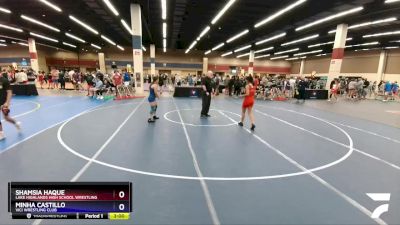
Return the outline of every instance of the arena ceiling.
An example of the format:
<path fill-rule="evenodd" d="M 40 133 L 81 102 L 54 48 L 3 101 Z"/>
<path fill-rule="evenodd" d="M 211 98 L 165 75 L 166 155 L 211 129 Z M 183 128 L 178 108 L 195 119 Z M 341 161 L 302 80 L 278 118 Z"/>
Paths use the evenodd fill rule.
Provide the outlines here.
<path fill-rule="evenodd" d="M 0 0 L 0 34 L 8 43 L 14 38 L 25 40 L 32 35 L 37 41 L 44 44 L 74 51 L 79 51 L 83 49 L 98 50 L 94 45 L 101 47 L 130 50 L 132 36 L 120 20 L 124 20 L 130 26 L 130 3 L 140 4 L 142 9 L 143 46 L 147 49 L 150 43 L 155 43 L 158 48 L 163 48 L 165 35 L 166 49 L 182 49 L 189 53 L 196 50 L 219 56 L 224 53 L 235 52 L 227 57 L 236 57 L 252 49 L 258 51 L 255 56 L 278 53 L 292 57 L 299 53 L 315 52 L 315 54 L 329 54 L 332 50 L 332 42 L 335 37 L 334 33 L 328 33 L 336 28 L 337 24 L 346 23 L 353 27 L 349 32 L 348 50 L 359 50 L 367 48 L 382 48 L 399 46 L 400 34 L 400 1 L 392 0 L 231 0 L 165 0 L 165 6 L 161 5 L 164 0 L 76 0 L 72 1 L 60 0 Z M 311 38 L 305 41 L 287 45 L 285 43 L 305 38 Z M 75 20 L 82 21 L 94 30 L 89 30 Z M 53 27 L 47 27 L 32 21 L 32 19 Z M 39 38 L 35 33 L 55 40 Z M 3 26 L 9 26 L 22 30 L 12 30 Z M 111 3 L 116 11 L 111 10 L 107 3 Z M 163 35 L 163 23 L 167 25 Z M 382 34 L 370 37 L 365 35 Z M 81 39 L 73 39 L 71 35 Z M 243 47 L 243 51 L 235 51 Z M 165 19 L 162 15 L 164 10 Z"/>

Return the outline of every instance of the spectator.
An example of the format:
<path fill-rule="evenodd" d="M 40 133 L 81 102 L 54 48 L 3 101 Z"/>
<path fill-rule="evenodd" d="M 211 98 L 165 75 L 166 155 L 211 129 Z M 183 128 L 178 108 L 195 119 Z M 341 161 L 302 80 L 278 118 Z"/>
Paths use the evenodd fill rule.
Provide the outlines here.
<path fill-rule="evenodd" d="M 299 94 L 298 93 L 297 104 L 301 98 L 302 100 L 303 98 L 303 103 L 305 102 L 306 98 L 306 93 L 305 95 L 306 89 L 309 85 L 309 84 L 304 78 L 300 78 L 300 79 L 297 86 Z"/>
<path fill-rule="evenodd" d="M 392 96 L 392 83 L 391 85 L 390 81 L 387 81 L 384 86 L 384 88 L 385 96 L 383 101 L 385 102 L 388 101 L 389 96 Z"/>
<path fill-rule="evenodd" d="M 15 79 L 17 83 L 26 83 L 28 80 L 27 74 L 22 70 L 23 71 L 16 71 Z"/>
<path fill-rule="evenodd" d="M 394 100 L 399 98 L 399 86 L 396 80 L 392 85 L 392 92 L 393 98 Z"/>
<path fill-rule="evenodd" d="M 350 98 L 354 98 L 356 95 L 356 87 L 357 83 L 353 78 L 348 84 L 348 97 Z"/>
<path fill-rule="evenodd" d="M 97 99 L 101 99 L 103 98 L 101 90 L 102 90 L 103 86 L 103 81 L 98 77 L 93 80 L 95 84 L 94 87 L 90 88 L 89 93 L 89 97 L 95 97 L 96 94 L 97 98 Z"/>
<path fill-rule="evenodd" d="M 367 94 L 368 94 L 370 83 L 367 79 L 365 79 L 363 85 L 363 90 L 362 95 L 363 99 L 366 99 Z"/>
<path fill-rule="evenodd" d="M 41 87 L 42 90 L 43 88 L 44 81 L 45 73 L 46 72 L 43 71 L 39 72 L 38 79 L 38 80 Z"/>
<path fill-rule="evenodd" d="M 58 79 L 60 84 L 60 88 L 61 90 L 65 90 L 65 71 L 61 70 L 59 74 L 59 79 Z"/>
<path fill-rule="evenodd" d="M 53 69 L 51 72 L 52 80 L 53 89 L 56 88 L 58 88 L 59 78 L 59 71 L 57 69 Z"/>

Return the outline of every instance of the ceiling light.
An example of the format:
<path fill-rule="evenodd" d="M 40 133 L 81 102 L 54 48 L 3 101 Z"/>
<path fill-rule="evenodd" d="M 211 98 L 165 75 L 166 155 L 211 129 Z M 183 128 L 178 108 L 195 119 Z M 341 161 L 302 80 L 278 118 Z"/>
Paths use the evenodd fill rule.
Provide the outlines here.
<path fill-rule="evenodd" d="M 300 31 L 308 28 L 325 22 L 341 17 L 357 12 L 358 12 L 364 9 L 363 7 L 359 7 L 339 13 L 324 18 L 310 23 L 300 27 L 296 28 L 296 31 Z"/>
<path fill-rule="evenodd" d="M 210 26 L 207 26 L 201 33 L 197 39 L 198 42 L 210 29 Z"/>
<path fill-rule="evenodd" d="M 366 51 L 375 50 L 378 48 L 365 48 L 367 49 L 362 49 L 354 50 L 355 52 L 362 51 Z"/>
<path fill-rule="evenodd" d="M 395 17 L 391 17 L 393 18 L 390 18 L 368 22 L 363 23 L 354 25 L 348 27 L 348 30 L 355 29 L 362 27 L 374 25 L 384 23 L 393 22 L 391 21 L 395 21 L 398 19 Z M 327 33 L 331 34 L 336 33 L 336 30 L 332 30 Z"/>
<path fill-rule="evenodd" d="M 163 39 L 163 47 L 166 48 L 167 44 L 166 39 Z"/>
<path fill-rule="evenodd" d="M 294 48 L 296 49 L 292 49 L 284 51 L 274 53 L 274 55 L 281 55 L 286 53 L 295 52 L 301 50 L 298 48 Z"/>
<path fill-rule="evenodd" d="M 130 27 L 126 22 L 125 20 L 121 19 L 121 22 L 126 30 L 132 35 L 133 35 L 133 32 Z"/>
<path fill-rule="evenodd" d="M 256 42 L 256 45 L 258 45 L 266 43 L 280 38 L 286 36 L 286 33 L 283 33 L 276 35 L 272 37 L 262 40 L 263 41 Z"/>
<path fill-rule="evenodd" d="M 205 52 L 205 55 L 207 55 L 211 53 L 212 51 L 213 50 L 209 50 Z"/>
<path fill-rule="evenodd" d="M 10 14 L 11 12 L 11 11 L 5 8 L 1 7 L 0 6 L 0 11 L 6 13 Z"/>
<path fill-rule="evenodd" d="M 0 28 L 3 28 L 16 31 L 19 32 L 23 32 L 23 30 L 18 28 L 13 27 L 1 24 L 0 23 Z"/>
<path fill-rule="evenodd" d="M 314 35 L 303 38 L 289 42 L 283 44 L 280 46 L 284 46 L 291 45 L 296 43 L 303 42 L 309 40 L 314 39 L 319 37 L 318 33 L 317 35 Z"/>
<path fill-rule="evenodd" d="M 367 35 L 364 35 L 363 38 L 368 38 L 372 37 L 385 36 L 396 35 L 400 34 L 400 30 L 396 31 L 390 32 L 379 33 Z"/>
<path fill-rule="evenodd" d="M 41 2 L 45 4 L 50 7 L 59 12 L 62 12 L 62 10 L 57 6 L 52 3 L 48 2 L 50 1 L 44 0 L 38 0 Z"/>
<path fill-rule="evenodd" d="M 400 40 L 395 40 L 397 41 L 390 41 L 390 43 L 400 43 Z"/>
<path fill-rule="evenodd" d="M 323 54 L 319 54 L 315 56 L 317 57 L 326 56 L 328 54 L 324 53 Z"/>
<path fill-rule="evenodd" d="M 299 0 L 294 3 L 279 11 L 263 20 L 253 26 L 256 28 L 257 28 L 269 22 L 286 13 L 295 8 L 303 3 L 307 1 L 308 0 Z"/>
<path fill-rule="evenodd" d="M 91 46 L 98 49 L 101 49 L 101 47 L 92 43 L 91 42 Z"/>
<path fill-rule="evenodd" d="M 164 21 L 163 24 L 163 38 L 167 38 L 167 25 Z"/>
<path fill-rule="evenodd" d="M 223 15 L 235 2 L 237 0 L 230 0 L 224 7 L 214 18 L 211 23 L 211 24 L 215 24 Z"/>
<path fill-rule="evenodd" d="M 26 47 L 30 46 L 26 43 L 20 42 L 16 43 L 22 46 L 28 46 Z"/>
<path fill-rule="evenodd" d="M 190 51 L 190 49 L 187 49 L 185 52 L 185 54 L 189 53 Z"/>
<path fill-rule="evenodd" d="M 115 16 L 119 16 L 119 13 L 116 9 L 112 4 L 110 1 L 111 0 L 103 0 L 103 1 L 107 6 L 114 14 Z"/>
<path fill-rule="evenodd" d="M 276 57 L 270 58 L 270 60 L 274 60 L 281 59 L 289 58 L 289 55 L 285 55 L 285 56 Z"/>
<path fill-rule="evenodd" d="M 164 54 L 167 50 L 166 48 L 163 48 L 163 49 Z"/>
<path fill-rule="evenodd" d="M 398 19 L 395 17 L 391 17 L 393 18 L 389 18 L 381 20 L 380 20 L 369 22 L 353 25 L 347 28 L 350 29 L 355 29 L 361 27 L 373 25 L 377 24 L 390 22 L 395 21 Z"/>
<path fill-rule="evenodd" d="M 4 42 L 3 43 L 7 41 L 3 39 L 0 39 L 0 42 Z"/>
<path fill-rule="evenodd" d="M 270 47 L 266 48 L 255 51 L 255 54 L 264 52 L 269 51 L 274 49 L 274 47 Z"/>
<path fill-rule="evenodd" d="M 398 46 L 388 46 L 390 47 L 385 47 L 385 49 L 398 49 L 400 47 Z"/>
<path fill-rule="evenodd" d="M 30 17 L 23 15 L 21 15 L 21 18 L 25 20 L 27 20 L 34 23 L 47 28 L 57 32 L 60 32 L 60 30 L 54 27 L 39 21 Z"/>
<path fill-rule="evenodd" d="M 118 48 L 123 51 L 124 51 L 124 48 L 121 46 L 117 45 L 117 49 Z"/>
<path fill-rule="evenodd" d="M 270 54 L 265 54 L 267 55 L 256 56 L 255 59 L 265 58 L 270 56 Z"/>
<path fill-rule="evenodd" d="M 146 52 L 148 50 L 143 46 L 142 45 L 142 50 Z"/>
<path fill-rule="evenodd" d="M 188 49 L 191 50 L 197 43 L 197 41 L 196 41 L 192 42 L 192 43 L 189 47 Z"/>
<path fill-rule="evenodd" d="M 331 42 L 321 43 L 316 44 L 312 45 L 309 45 L 308 48 L 312 48 L 321 46 L 334 44 L 334 41 L 329 41 Z M 346 41 L 350 41 L 354 38 L 347 38 Z"/>
<path fill-rule="evenodd" d="M 334 41 L 330 41 L 332 42 L 320 43 L 312 45 L 309 45 L 308 48 L 312 48 L 326 45 L 334 44 Z"/>
<path fill-rule="evenodd" d="M 82 43 L 86 43 L 86 41 L 76 36 L 69 33 L 65 33 L 66 35 L 67 36 L 81 42 Z"/>
<path fill-rule="evenodd" d="M 235 58 L 241 58 L 247 56 L 251 55 L 249 54 L 251 53 L 247 53 L 245 54 L 239 55 Z"/>
<path fill-rule="evenodd" d="M 222 43 L 218 45 L 213 48 L 212 47 L 212 51 L 214 51 L 224 46 L 225 44 L 226 43 Z"/>
<path fill-rule="evenodd" d="M 0 43 L 0 46 L 6 46 L 8 45 L 4 44 Z"/>
<path fill-rule="evenodd" d="M 70 14 L 69 18 L 85 28 L 90 31 L 97 35 L 100 33 L 94 29 L 90 26 L 83 22 L 71 15 Z"/>
<path fill-rule="evenodd" d="M 369 42 L 371 43 L 366 43 L 353 45 L 345 46 L 345 48 L 357 47 L 364 46 L 368 46 L 381 44 L 378 42 Z"/>
<path fill-rule="evenodd" d="M 247 46 L 242 47 L 235 50 L 234 51 L 235 53 L 248 49 L 252 47 L 251 45 L 247 45 Z"/>
<path fill-rule="evenodd" d="M 78 46 L 65 42 L 62 42 L 63 45 L 69 46 L 75 48 Z"/>
<path fill-rule="evenodd" d="M 400 0 L 386 0 L 385 2 L 386 4 L 391 3 L 400 2 Z"/>
<path fill-rule="evenodd" d="M 233 53 L 233 51 L 229 52 L 228 52 L 221 55 L 221 57 L 225 57 L 226 56 L 234 54 Z"/>
<path fill-rule="evenodd" d="M 47 40 L 54 42 L 60 42 L 58 40 L 44 36 L 44 35 L 37 34 L 32 32 L 30 32 L 30 35 L 41 38 Z"/>
<path fill-rule="evenodd" d="M 248 28 L 247 30 L 245 30 L 234 36 L 227 40 L 227 43 L 229 43 L 235 40 L 248 33 L 249 32 Z"/>
<path fill-rule="evenodd" d="M 103 35 L 101 35 L 101 38 L 105 40 L 112 45 L 116 45 L 116 43 L 105 36 Z"/>
<path fill-rule="evenodd" d="M 166 0 L 161 0 L 162 12 L 162 18 L 164 21 L 165 19 L 166 21 L 167 15 L 166 9 L 167 11 L 166 6 L 167 8 L 166 4 Z"/>
<path fill-rule="evenodd" d="M 287 61 L 292 61 L 300 59 L 297 57 L 293 57 L 295 58 L 290 58 L 284 59 Z"/>
<path fill-rule="evenodd" d="M 302 56 L 311 54 L 318 53 L 322 52 L 324 50 L 314 50 L 316 51 L 304 52 L 296 54 L 293 55 L 295 56 Z"/>

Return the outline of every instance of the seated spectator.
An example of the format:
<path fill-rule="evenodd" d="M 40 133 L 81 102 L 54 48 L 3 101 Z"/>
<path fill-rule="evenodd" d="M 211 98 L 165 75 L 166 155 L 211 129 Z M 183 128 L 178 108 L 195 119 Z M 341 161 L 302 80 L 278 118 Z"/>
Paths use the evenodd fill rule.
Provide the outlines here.
<path fill-rule="evenodd" d="M 89 91 L 89 97 L 93 97 L 97 96 L 97 99 L 103 99 L 102 93 L 103 87 L 103 83 L 101 79 L 97 78 L 94 81 L 95 84 L 94 87 L 90 88 Z"/>
<path fill-rule="evenodd" d="M 26 83 L 28 80 L 27 74 L 23 71 L 19 71 L 19 72 L 16 71 L 15 79 L 17 83 Z"/>

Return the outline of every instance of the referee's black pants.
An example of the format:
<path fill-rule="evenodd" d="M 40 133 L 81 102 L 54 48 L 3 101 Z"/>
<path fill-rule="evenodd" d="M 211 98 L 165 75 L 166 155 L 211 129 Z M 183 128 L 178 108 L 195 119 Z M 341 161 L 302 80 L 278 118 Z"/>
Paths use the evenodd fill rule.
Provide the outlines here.
<path fill-rule="evenodd" d="M 202 108 L 201 115 L 208 115 L 210 107 L 211 101 L 211 92 L 208 96 L 205 91 L 204 93 L 203 91 L 202 98 Z"/>

